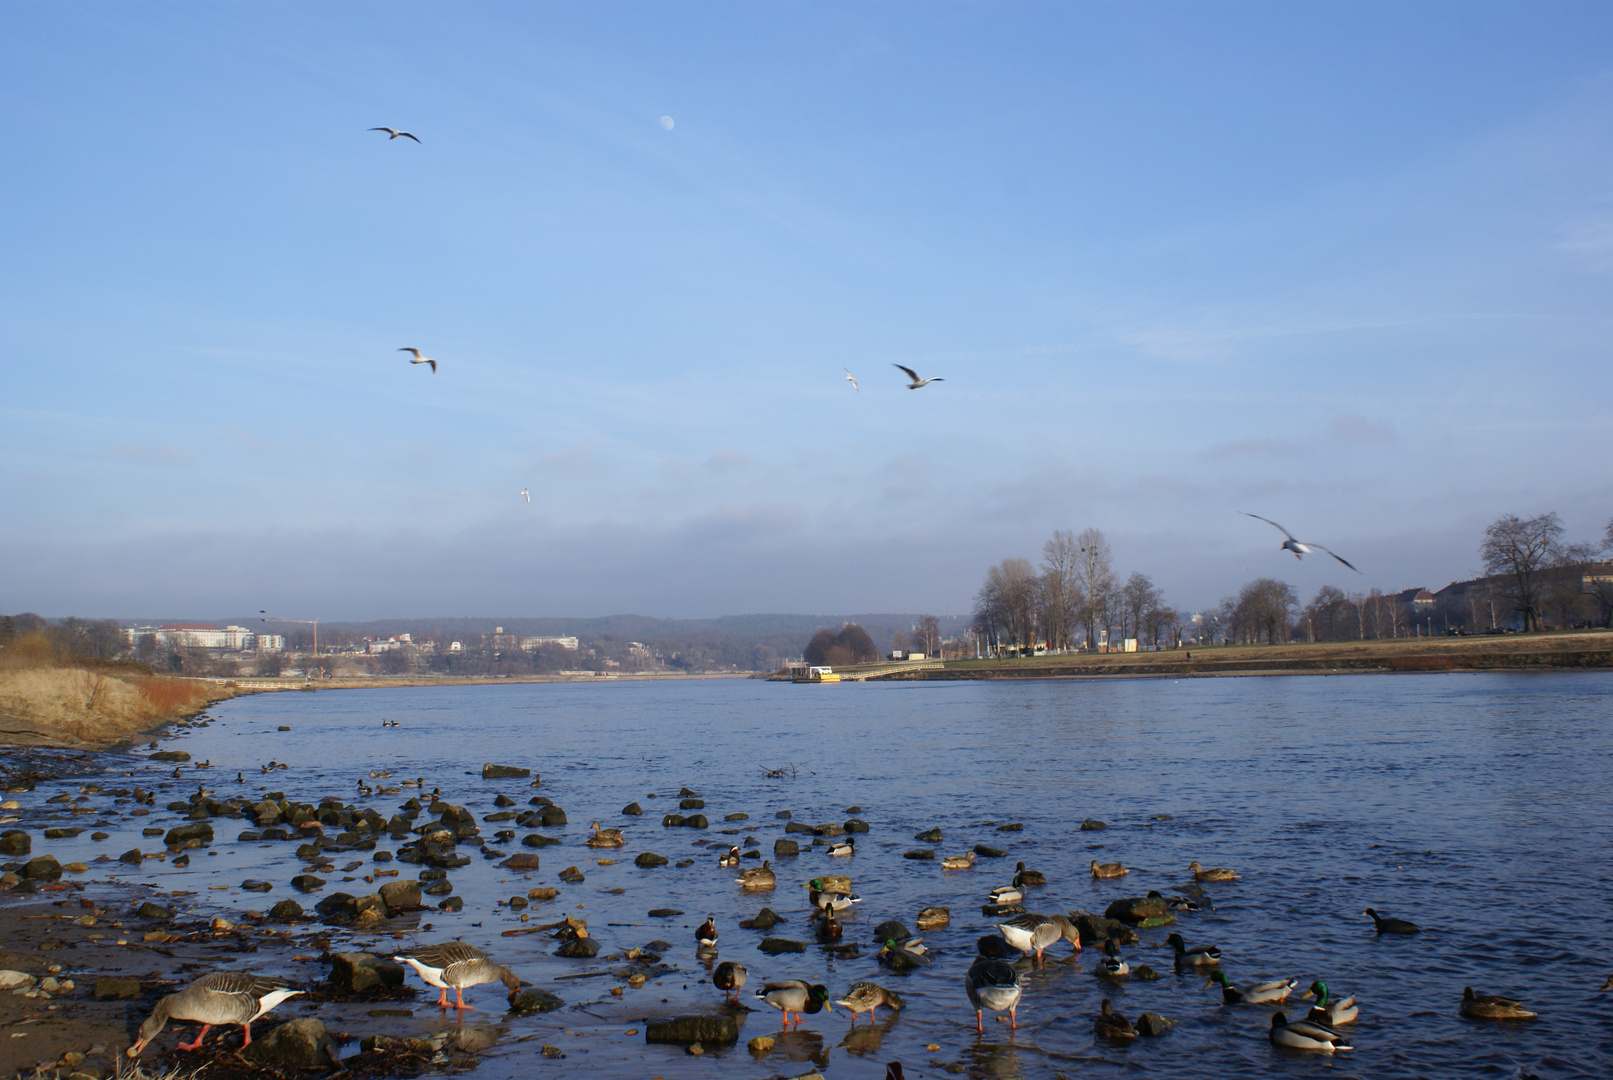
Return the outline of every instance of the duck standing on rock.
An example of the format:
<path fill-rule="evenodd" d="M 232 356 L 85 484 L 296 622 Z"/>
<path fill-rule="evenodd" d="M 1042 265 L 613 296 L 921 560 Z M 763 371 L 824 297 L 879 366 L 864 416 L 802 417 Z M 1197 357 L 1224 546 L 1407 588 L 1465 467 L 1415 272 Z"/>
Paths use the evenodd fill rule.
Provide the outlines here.
<path fill-rule="evenodd" d="M 718 964 L 714 970 L 712 979 L 714 986 L 728 994 L 737 1004 L 739 990 L 744 986 L 748 978 L 747 969 L 740 963 L 733 961 L 725 961 Z"/>
<path fill-rule="evenodd" d="M 172 1019 L 199 1022 L 202 1028 L 193 1042 L 177 1044 L 180 1051 L 198 1050 L 210 1027 L 217 1025 L 240 1024 L 243 1030 L 243 1047 L 251 1044 L 250 1024 L 289 998 L 305 992 L 289 988 L 277 980 L 236 972 L 218 972 L 201 977 L 179 992 L 165 996 L 158 1001 L 152 1013 L 140 1026 L 137 1040 L 126 1052 L 128 1057 L 135 1059 Z"/>
<path fill-rule="evenodd" d="M 768 983 L 754 995 L 781 1011 L 784 1027 L 790 1026 L 789 1016 L 793 1012 L 796 1017 L 794 1023 L 798 1026 L 802 1021 L 802 1014 L 831 1010 L 827 988 L 820 984 L 810 984 L 802 980 L 788 980 Z"/>
<path fill-rule="evenodd" d="M 445 1010 L 448 1006 L 447 993 L 452 988 L 456 996 L 455 1008 L 461 1011 L 475 1009 L 463 1001 L 463 991 L 470 987 L 498 981 L 506 986 L 512 999 L 519 990 L 521 982 L 509 969 L 494 962 L 479 949 L 460 941 L 451 941 L 424 947 L 393 957 L 394 961 L 409 965 L 423 981 L 442 990 L 438 1005 Z"/>
<path fill-rule="evenodd" d="M 1363 913 L 1373 918 L 1377 934 L 1413 935 L 1421 930 L 1417 925 L 1406 920 L 1382 917 L 1373 908 L 1367 908 Z"/>
<path fill-rule="evenodd" d="M 698 947 L 709 948 L 715 947 L 718 937 L 718 930 L 712 918 L 708 917 L 697 930 L 696 934 Z"/>
<path fill-rule="evenodd" d="M 1023 993 L 1019 974 L 1013 965 L 1004 961 L 978 957 L 965 975 L 966 994 L 977 1015 L 977 1032 L 983 1033 L 983 1011 L 1009 1012 L 1011 1028 L 1017 1029 L 1017 1006 Z"/>

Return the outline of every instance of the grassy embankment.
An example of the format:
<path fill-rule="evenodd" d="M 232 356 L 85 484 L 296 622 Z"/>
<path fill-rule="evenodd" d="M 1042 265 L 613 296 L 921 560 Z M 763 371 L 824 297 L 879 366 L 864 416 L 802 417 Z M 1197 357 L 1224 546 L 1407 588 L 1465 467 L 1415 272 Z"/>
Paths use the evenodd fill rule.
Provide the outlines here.
<path fill-rule="evenodd" d="M 45 638 L 33 634 L 0 649 L 0 744 L 73 747 L 102 747 L 123 743 L 172 719 L 196 714 L 215 701 L 235 695 L 228 686 L 153 675 L 145 665 L 123 662 L 106 662 L 60 654 Z"/>
<path fill-rule="evenodd" d="M 1496 636 L 1376 640 L 1372 641 L 1200 647 L 1147 653 L 1096 653 L 989 660 L 947 661 L 943 668 L 875 676 L 884 679 L 954 679 L 1129 677 L 1196 677 L 1347 672 L 1415 672 L 1613 668 L 1613 632 L 1600 630 Z"/>

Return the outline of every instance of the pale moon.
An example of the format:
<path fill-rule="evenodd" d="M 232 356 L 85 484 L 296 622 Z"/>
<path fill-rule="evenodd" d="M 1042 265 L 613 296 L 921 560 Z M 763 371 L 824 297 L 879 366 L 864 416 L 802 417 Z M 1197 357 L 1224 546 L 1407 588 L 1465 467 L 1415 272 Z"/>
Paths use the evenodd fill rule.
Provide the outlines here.
<path fill-rule="evenodd" d="M 674 127 L 675 122 L 672 116 L 664 115 L 659 118 L 659 124 L 664 130 L 671 131 Z"/>

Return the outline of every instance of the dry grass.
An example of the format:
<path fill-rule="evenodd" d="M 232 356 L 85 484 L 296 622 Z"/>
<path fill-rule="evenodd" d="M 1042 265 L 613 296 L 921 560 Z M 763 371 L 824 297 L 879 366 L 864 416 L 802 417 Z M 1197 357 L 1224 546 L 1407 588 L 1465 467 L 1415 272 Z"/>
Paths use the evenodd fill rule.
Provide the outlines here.
<path fill-rule="evenodd" d="M 0 671 L 0 742 L 67 745 L 107 745 L 126 741 L 176 716 L 195 714 L 212 701 L 230 695 L 226 688 L 193 680 L 137 675 L 109 674 L 95 669 L 65 666 L 20 667 L 9 664 Z"/>

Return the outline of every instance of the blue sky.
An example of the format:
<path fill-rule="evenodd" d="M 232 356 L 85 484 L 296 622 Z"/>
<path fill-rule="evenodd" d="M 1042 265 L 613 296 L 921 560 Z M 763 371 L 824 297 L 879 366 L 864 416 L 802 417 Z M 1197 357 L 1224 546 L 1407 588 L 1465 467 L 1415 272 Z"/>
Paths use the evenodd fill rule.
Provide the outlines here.
<path fill-rule="evenodd" d="M 8 148 L 1 176 L 0 610 L 119 616 L 282 610 L 334 619 L 436 614 L 715 614 L 752 611 L 965 610 L 989 562 L 1038 552 L 1054 528 L 1103 528 L 1122 572 L 1145 571 L 1188 611 L 1269 573 L 1298 589 L 1437 586 L 1476 570 L 1478 534 L 1497 514 L 1559 511 L 1575 540 L 1598 534 L 1613 510 L 1609 289 L 1613 246 L 1613 7 L 1463 4 L 11 4 L 0 6 L 0 96 Z M 1263 513 L 1347 555 L 1365 575 L 1277 552 L 1278 534 L 1235 511 Z M 893 362 L 946 380 L 909 393 Z M 408 344 L 439 360 L 436 376 L 395 350 Z M 379 124 L 414 131 L 421 145 L 364 130 Z"/>

